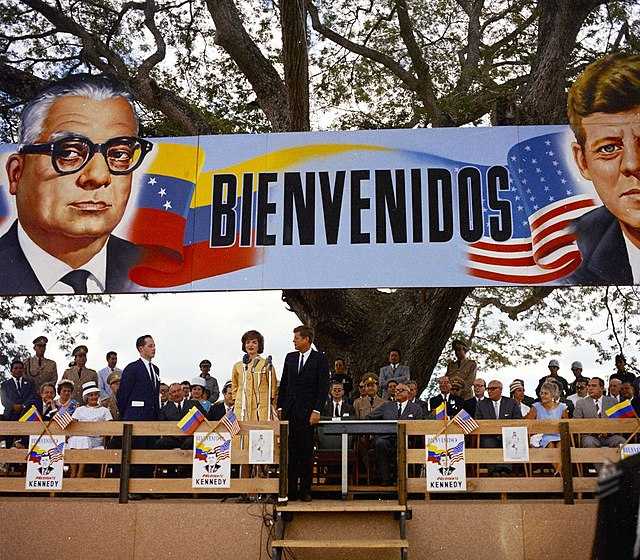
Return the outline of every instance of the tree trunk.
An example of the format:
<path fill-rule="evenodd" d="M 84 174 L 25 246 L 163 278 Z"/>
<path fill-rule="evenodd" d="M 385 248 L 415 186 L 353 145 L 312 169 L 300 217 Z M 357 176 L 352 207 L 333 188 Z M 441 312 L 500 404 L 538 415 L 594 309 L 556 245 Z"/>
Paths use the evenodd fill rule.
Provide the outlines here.
<path fill-rule="evenodd" d="M 316 348 L 326 352 L 331 364 L 336 357 L 345 357 L 355 383 L 367 372 L 378 372 L 379 368 L 387 363 L 389 348 L 398 348 L 402 355 L 402 362 L 410 367 L 413 379 L 417 381 L 421 391 L 426 386 L 455 325 L 461 306 L 471 290 L 467 288 L 439 288 L 426 290 L 410 289 L 400 289 L 389 293 L 371 289 L 283 290 L 283 299 L 302 321 L 316 329 Z"/>
<path fill-rule="evenodd" d="M 605 0 L 539 0 L 540 15 L 538 24 L 537 49 L 530 78 L 525 86 L 526 90 L 523 100 L 523 113 L 520 117 L 518 124 L 566 124 L 567 77 L 566 72 L 572 51 L 575 47 L 578 34 L 590 12 Z"/>
<path fill-rule="evenodd" d="M 306 131 L 310 130 L 309 105 L 309 88 L 308 57 L 306 33 L 306 12 L 304 0 L 282 0 L 280 7 L 280 14 L 283 44 L 283 60 L 289 112 L 289 120 L 288 131 Z"/>

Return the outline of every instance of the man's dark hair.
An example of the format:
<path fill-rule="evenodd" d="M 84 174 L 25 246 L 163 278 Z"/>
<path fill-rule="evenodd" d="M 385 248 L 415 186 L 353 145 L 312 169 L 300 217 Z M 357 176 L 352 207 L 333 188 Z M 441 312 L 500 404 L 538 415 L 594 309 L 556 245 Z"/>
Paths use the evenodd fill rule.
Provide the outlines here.
<path fill-rule="evenodd" d="M 145 345 L 147 337 L 148 338 L 152 338 L 152 336 L 148 334 L 141 336 L 137 338 L 136 343 L 136 349 L 138 349 L 138 350 Z"/>
<path fill-rule="evenodd" d="M 223 395 L 232 390 L 232 384 L 230 383 L 226 383 L 228 384 L 225 384 L 222 390 Z"/>
<path fill-rule="evenodd" d="M 584 118 L 594 113 L 617 113 L 630 110 L 640 105 L 640 55 L 631 55 L 618 53 L 606 56 L 587 66 L 570 88 L 568 96 L 567 109 L 570 125 L 579 144 L 584 147 L 586 139 L 586 134 L 581 122 Z"/>
<path fill-rule="evenodd" d="M 595 376 L 590 379 L 592 380 L 596 380 L 600 383 L 598 384 L 603 388 L 605 387 L 605 383 L 603 379 L 598 377 L 595 377 Z"/>
<path fill-rule="evenodd" d="M 614 361 L 621 361 L 626 364 L 626 359 L 624 355 L 625 354 L 617 354 Z"/>
<path fill-rule="evenodd" d="M 256 330 L 249 330 L 243 334 L 241 338 L 242 350 L 244 352 L 246 352 L 245 345 L 248 340 L 258 340 L 258 353 L 264 352 L 264 338 L 262 334 Z"/>
<path fill-rule="evenodd" d="M 309 340 L 311 344 L 313 342 L 315 333 L 313 328 L 305 325 L 300 325 L 293 329 L 293 333 L 298 333 L 301 337 L 310 339 Z"/>
<path fill-rule="evenodd" d="M 402 360 L 402 355 L 400 350 L 398 348 L 394 347 L 393 347 L 391 348 L 390 348 L 387 355 L 390 355 L 391 353 L 392 352 L 396 352 L 398 355 L 400 360 L 401 358 Z"/>
<path fill-rule="evenodd" d="M 113 351 L 109 351 L 110 352 L 107 352 L 106 357 L 107 361 L 111 356 L 116 356 L 117 358 L 117 352 Z"/>
<path fill-rule="evenodd" d="M 346 360 L 344 358 L 340 357 L 336 357 L 334 361 L 334 364 L 339 361 L 346 365 Z"/>
<path fill-rule="evenodd" d="M 187 386 L 191 387 L 191 383 L 189 381 L 185 380 L 181 382 L 180 385 L 189 385 Z"/>
<path fill-rule="evenodd" d="M 13 370 L 14 365 L 21 364 L 19 365 L 24 365 L 22 361 L 19 359 L 15 359 L 13 360 L 12 361 L 10 367 L 11 370 Z"/>
<path fill-rule="evenodd" d="M 211 361 L 207 359 L 203 359 L 199 364 L 199 368 L 200 367 L 204 365 L 207 365 L 212 366 L 212 365 Z"/>

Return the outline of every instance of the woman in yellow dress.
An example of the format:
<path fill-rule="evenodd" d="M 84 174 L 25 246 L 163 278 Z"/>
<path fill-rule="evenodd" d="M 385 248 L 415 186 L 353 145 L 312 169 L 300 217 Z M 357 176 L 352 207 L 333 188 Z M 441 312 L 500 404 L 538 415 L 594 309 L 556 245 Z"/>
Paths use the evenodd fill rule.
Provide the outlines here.
<path fill-rule="evenodd" d="M 234 411 L 239 421 L 266 421 L 274 418 L 273 407 L 276 403 L 277 389 L 277 382 L 275 369 L 271 363 L 260 355 L 264 350 L 264 336 L 256 330 L 250 330 L 243 334 L 241 339 L 243 351 L 247 354 L 248 360 L 240 361 L 233 366 L 231 381 L 232 381 L 232 393 L 235 401 Z"/>

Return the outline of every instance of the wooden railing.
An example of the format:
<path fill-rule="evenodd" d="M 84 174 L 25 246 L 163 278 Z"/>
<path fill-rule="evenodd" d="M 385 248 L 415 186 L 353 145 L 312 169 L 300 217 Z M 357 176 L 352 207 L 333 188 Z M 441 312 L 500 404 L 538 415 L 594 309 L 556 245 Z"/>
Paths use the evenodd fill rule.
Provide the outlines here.
<path fill-rule="evenodd" d="M 597 480 L 586 466 L 619 461 L 619 450 L 610 448 L 587 449 L 580 447 L 580 435 L 592 433 L 632 434 L 639 426 L 639 419 L 573 419 L 556 421 L 511 420 L 507 421 L 479 421 L 480 429 L 467 437 L 466 455 L 467 473 L 467 492 L 474 494 L 498 493 L 503 495 L 525 493 L 539 494 L 543 496 L 562 495 L 566 503 L 572 503 L 575 493 L 595 492 Z M 190 474 L 179 478 L 164 478 L 160 476 L 145 478 L 130 477 L 132 465 L 154 465 L 157 474 L 166 465 L 192 465 L 192 450 L 131 449 L 137 436 L 184 436 L 173 422 L 118 422 L 84 423 L 75 422 L 63 432 L 54 424 L 49 428 L 54 435 L 98 435 L 120 438 L 121 445 L 119 449 L 87 450 L 66 449 L 65 464 L 116 465 L 115 475 L 103 467 L 88 478 L 64 478 L 62 493 L 118 494 L 121 502 L 126 502 L 129 494 L 213 493 L 226 494 L 274 494 L 285 500 L 287 491 L 286 468 L 279 468 L 288 464 L 287 448 L 288 426 L 287 422 L 240 423 L 245 442 L 250 429 L 274 429 L 274 465 L 269 469 L 255 469 L 250 473 L 248 443 L 241 449 L 240 435 L 233 440 L 231 457 L 232 465 L 245 465 L 243 472 L 232 474 L 231 488 L 193 489 Z M 407 445 L 416 436 L 430 437 L 442 431 L 443 421 L 401 421 L 398 427 L 399 442 L 397 457 L 399 478 L 397 487 L 400 503 L 406 503 L 406 494 L 423 494 L 429 497 L 424 476 L 425 448 L 415 449 Z M 502 448 L 479 448 L 478 441 L 480 435 L 501 435 L 502 427 L 527 426 L 529 435 L 537 433 L 560 433 L 561 439 L 559 448 L 529 448 L 530 463 L 504 463 Z M 38 423 L 0 422 L 0 435 L 25 436 L 40 433 L 42 426 Z M 24 468 L 27 449 L 0 449 L 0 464 L 18 465 L 17 469 Z M 16 476 L 0 476 L 0 493 L 25 492 L 25 478 L 18 472 Z M 482 466 L 488 464 L 525 465 L 516 468 L 516 476 L 491 478 Z M 561 477 L 552 477 L 536 468 L 547 464 L 562 464 Z M 450 434 L 462 433 L 459 427 L 453 424 L 446 431 Z M 418 465 L 407 470 L 407 465 Z"/>
<path fill-rule="evenodd" d="M 581 435 L 607 433 L 627 436 L 635 432 L 640 424 L 639 419 L 573 419 L 554 421 L 518 420 L 478 420 L 480 428 L 466 438 L 465 460 L 467 467 L 467 493 L 516 493 L 563 494 L 565 503 L 573 503 L 574 493 L 595 492 L 597 484 L 597 476 L 587 476 L 588 466 L 601 464 L 607 461 L 616 462 L 621 458 L 618 448 L 580 448 Z M 502 435 L 502 427 L 527 426 L 529 435 L 540 433 L 560 433 L 559 448 L 529 448 L 529 463 L 508 463 L 504 461 L 502 448 L 479 448 L 479 435 Z M 405 421 L 407 436 L 425 436 L 427 441 L 443 429 L 443 421 Z M 480 466 L 489 464 L 515 466 L 516 476 L 502 477 L 491 477 Z M 409 493 L 425 494 L 428 499 L 426 480 L 423 476 L 407 478 L 407 488 Z M 418 449 L 407 448 L 407 464 L 425 464 L 425 447 Z M 554 464 L 561 464 L 561 476 L 551 476 L 544 472 L 536 472 L 536 467 Z M 446 431 L 450 434 L 463 434 L 462 430 L 453 423 Z M 410 439 L 406 438 L 405 447 Z"/>
<path fill-rule="evenodd" d="M 55 492 L 74 493 L 93 493 L 118 494 L 121 502 L 126 502 L 129 494 L 210 493 L 235 494 L 279 494 L 280 486 L 277 474 L 268 475 L 268 468 L 256 469 L 254 473 L 249 472 L 248 431 L 252 429 L 274 430 L 274 466 L 282 462 L 280 440 L 287 441 L 287 423 L 264 422 L 260 423 L 240 422 L 242 432 L 233 439 L 231 450 L 231 464 L 245 466 L 244 472 L 232 473 L 231 488 L 192 488 L 191 475 L 180 478 L 164 478 L 160 475 L 149 478 L 131 478 L 131 465 L 154 465 L 157 474 L 162 465 L 191 465 L 193 451 L 176 449 L 165 450 L 147 449 L 135 449 L 135 438 L 139 436 L 163 436 L 186 437 L 173 422 L 101 422 L 91 423 L 73 422 L 64 432 L 53 422 L 48 430 L 54 435 L 81 435 L 104 436 L 120 438 L 120 449 L 65 449 L 64 464 L 115 465 L 119 470 L 119 475 L 110 477 L 108 469 L 98 469 L 97 476 L 78 478 L 64 478 L 63 489 Z M 0 422 L 0 434 L 12 436 L 40 435 L 43 426 L 37 422 L 20 423 L 16 422 Z M 0 492 L 25 492 L 25 475 L 0 477 Z M 0 464 L 25 464 L 28 449 L 0 449 Z M 245 440 L 244 449 L 239 441 L 242 436 Z"/>

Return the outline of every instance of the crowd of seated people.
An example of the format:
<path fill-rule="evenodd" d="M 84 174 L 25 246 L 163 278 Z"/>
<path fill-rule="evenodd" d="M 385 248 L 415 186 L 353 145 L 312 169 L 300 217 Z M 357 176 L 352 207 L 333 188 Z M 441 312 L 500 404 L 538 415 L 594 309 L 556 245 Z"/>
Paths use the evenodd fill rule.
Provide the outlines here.
<path fill-rule="evenodd" d="M 243 335 L 241 341 L 245 359 L 233 365 L 230 382 L 224 385 L 220 400 L 217 380 L 211 375 L 211 362 L 206 358 L 199 363 L 200 374 L 190 380 L 168 384 L 160 382 L 159 371 L 152 363 L 156 346 L 149 334 L 139 338 L 136 344 L 141 359 L 122 370 L 117 367 L 117 353 L 111 349 L 106 355 L 106 366 L 98 371 L 87 367 L 88 347 L 82 344 L 72 351 L 73 360 L 58 382 L 56 362 L 45 357 L 47 338 L 41 335 L 34 340 L 34 355 L 24 360 L 13 360 L 10 365 L 11 377 L 0 385 L 4 420 L 17 420 L 33 404 L 44 421 L 50 421 L 61 407 L 69 408 L 76 421 L 121 420 L 155 420 L 177 422 L 195 405 L 208 420 L 217 421 L 232 409 L 240 420 L 258 421 L 274 419 L 278 385 L 275 369 L 269 359 L 262 358 L 264 339 L 260 333 L 252 330 Z M 327 400 L 321 414 L 324 419 L 337 418 L 353 420 L 434 418 L 437 407 L 444 404 L 449 419 L 464 410 L 476 419 L 547 419 L 604 417 L 605 410 L 627 398 L 640 415 L 640 379 L 629 370 L 623 355 L 615 356 L 615 372 L 610 376 L 607 388 L 602 377 L 584 375 L 581 362 L 571 364 L 573 379 L 568 380 L 559 374 L 560 365 L 557 359 L 550 360 L 547 374 L 540 378 L 534 396 L 527 396 L 524 379 L 514 379 L 509 385 L 508 396 L 504 395 L 502 382 L 494 379 L 487 383 L 477 376 L 477 362 L 467 357 L 468 347 L 462 340 L 454 340 L 451 346 L 456 359 L 449 360 L 445 374 L 438 379 L 438 393 L 423 402 L 418 395 L 418 385 L 411 377 L 410 368 L 402 363 L 401 352 L 394 347 L 388 351 L 388 363 L 377 372 L 367 372 L 355 383 L 344 358 L 336 358 Z M 191 447 L 191 438 L 163 436 L 159 438 L 136 438 L 135 446 L 140 448 L 187 449 Z M 374 443 L 377 467 L 383 481 L 388 482 L 394 475 L 383 465 L 394 443 L 392 438 L 378 437 Z M 593 434 L 582 437 L 581 444 L 586 447 L 617 447 L 626 438 L 617 434 Z M 99 437 L 71 436 L 68 443 L 70 448 L 92 448 L 105 446 Z M 541 447 L 558 446 L 559 434 L 532 434 L 531 445 Z M 4 437 L 6 446 L 25 447 L 25 437 Z M 501 447 L 500 437 L 482 437 L 481 446 Z"/>

